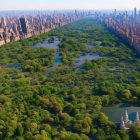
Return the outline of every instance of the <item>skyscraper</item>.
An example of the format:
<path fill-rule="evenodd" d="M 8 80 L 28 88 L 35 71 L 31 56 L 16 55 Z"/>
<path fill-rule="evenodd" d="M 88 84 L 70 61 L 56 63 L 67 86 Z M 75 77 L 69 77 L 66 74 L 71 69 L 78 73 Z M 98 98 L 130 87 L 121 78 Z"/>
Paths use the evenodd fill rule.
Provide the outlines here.
<path fill-rule="evenodd" d="M 7 26 L 6 20 L 5 17 L 2 17 L 1 21 L 2 25 L 3 28 Z"/>
<path fill-rule="evenodd" d="M 28 28 L 27 30 L 27 22 L 25 17 L 21 17 L 23 18 L 20 18 L 20 20 L 22 31 L 24 34 L 27 34 L 28 30 L 27 32 Z"/>
<path fill-rule="evenodd" d="M 114 13 L 115 17 L 116 15 L 117 10 L 115 8 Z"/>
<path fill-rule="evenodd" d="M 126 17 L 128 16 L 127 10 L 125 13 Z"/>
<path fill-rule="evenodd" d="M 78 13 L 76 9 L 75 12 L 75 16 L 78 16 Z"/>
<path fill-rule="evenodd" d="M 134 8 L 134 9 L 134 19 L 136 22 L 137 12 L 136 8 Z"/>

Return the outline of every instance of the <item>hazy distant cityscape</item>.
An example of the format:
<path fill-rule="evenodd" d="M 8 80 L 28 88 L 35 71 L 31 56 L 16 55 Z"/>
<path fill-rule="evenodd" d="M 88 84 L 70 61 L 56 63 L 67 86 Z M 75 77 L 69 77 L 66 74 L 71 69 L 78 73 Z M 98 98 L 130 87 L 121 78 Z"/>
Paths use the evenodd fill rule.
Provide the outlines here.
<path fill-rule="evenodd" d="M 1 16 L 0 19 L 0 45 L 13 41 L 16 41 L 21 39 L 28 38 L 34 35 L 38 35 L 42 33 L 44 33 L 52 29 L 56 28 L 74 21 L 81 18 L 92 14 L 92 12 L 90 11 L 78 11 L 74 10 L 76 11 L 62 11 L 56 12 L 58 11 L 42 12 L 44 11 L 40 12 L 29 11 L 32 13 L 25 12 L 24 14 L 26 15 L 20 15 L 24 13 L 23 12 L 19 13 L 13 13 L 13 15 Z"/>

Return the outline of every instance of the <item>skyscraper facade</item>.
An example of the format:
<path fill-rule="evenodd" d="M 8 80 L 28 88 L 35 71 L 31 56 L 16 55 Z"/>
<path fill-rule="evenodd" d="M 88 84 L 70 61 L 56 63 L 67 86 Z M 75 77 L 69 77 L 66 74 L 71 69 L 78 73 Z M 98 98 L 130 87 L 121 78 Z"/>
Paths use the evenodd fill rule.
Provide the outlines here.
<path fill-rule="evenodd" d="M 28 31 L 27 27 L 28 29 L 27 21 L 25 17 L 21 17 L 23 18 L 20 18 L 20 20 L 22 31 L 24 34 L 27 34 L 27 29 Z"/>

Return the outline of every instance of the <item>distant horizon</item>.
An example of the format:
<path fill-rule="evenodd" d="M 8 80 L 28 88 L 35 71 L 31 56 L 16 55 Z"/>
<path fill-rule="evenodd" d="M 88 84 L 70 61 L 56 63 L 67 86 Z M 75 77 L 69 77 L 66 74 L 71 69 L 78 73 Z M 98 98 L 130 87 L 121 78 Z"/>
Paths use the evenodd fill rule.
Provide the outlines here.
<path fill-rule="evenodd" d="M 134 6 L 134 8 L 130 9 L 114 9 L 116 8 L 112 9 L 15 9 L 1 10 L 0 8 L 0 11 L 4 12 L 13 11 L 72 11 L 76 10 L 81 11 L 115 11 L 113 10 L 122 11 L 133 11 L 134 9 L 135 8 L 137 9 L 137 11 L 140 11 L 140 9 L 139 9 L 135 7 Z"/>
<path fill-rule="evenodd" d="M 73 9 L 82 10 L 111 10 L 115 9 L 122 10 L 131 10 L 136 7 L 138 9 L 140 9 L 140 0 L 119 0 L 115 1 L 109 0 L 73 0 L 37 0 L 21 0 L 23 1 L 15 0 L 5 0 L 1 2 L 0 7 L 0 11 L 23 10 L 21 11 L 26 10 L 75 10 Z"/>

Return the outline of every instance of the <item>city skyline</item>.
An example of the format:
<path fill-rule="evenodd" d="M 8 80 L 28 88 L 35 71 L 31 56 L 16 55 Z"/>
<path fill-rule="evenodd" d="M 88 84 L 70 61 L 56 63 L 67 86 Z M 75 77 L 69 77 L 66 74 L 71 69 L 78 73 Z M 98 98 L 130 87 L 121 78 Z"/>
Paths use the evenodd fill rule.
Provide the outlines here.
<path fill-rule="evenodd" d="M 6 1 L 2 1 L 0 6 L 0 10 L 57 10 L 74 9 L 78 9 L 95 10 L 100 9 L 98 10 L 104 9 L 102 10 L 109 9 L 107 10 L 112 9 L 133 9 L 134 7 L 138 7 L 136 8 L 140 9 L 140 1 L 138 0 L 120 0 L 116 1 L 108 0 L 75 0 L 77 1 L 73 0 L 50 0 L 52 1 L 46 0 L 21 0 L 23 1 L 15 0 L 4 0 Z"/>
<path fill-rule="evenodd" d="M 65 25 L 74 21 L 80 18 L 82 18 L 92 14 L 92 12 L 87 12 L 81 11 L 83 12 L 77 12 L 75 9 L 75 12 L 66 12 L 62 14 L 62 12 L 57 12 L 53 13 L 53 16 L 51 13 L 45 14 L 41 13 L 38 15 L 39 14 L 34 14 L 34 16 L 29 15 L 23 16 L 4 16 L 0 17 L 0 45 L 3 45 L 12 41 L 16 41 L 22 39 L 29 38 L 29 37 L 37 35 L 42 34 L 51 30 L 52 29 Z"/>

